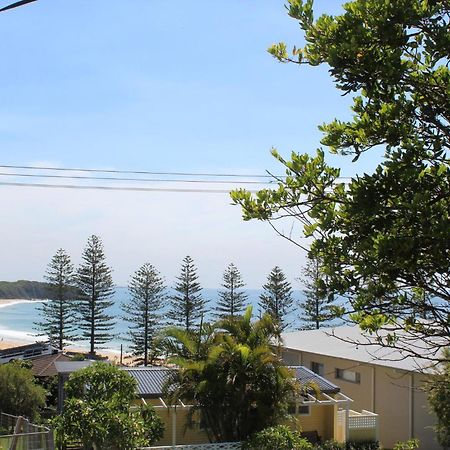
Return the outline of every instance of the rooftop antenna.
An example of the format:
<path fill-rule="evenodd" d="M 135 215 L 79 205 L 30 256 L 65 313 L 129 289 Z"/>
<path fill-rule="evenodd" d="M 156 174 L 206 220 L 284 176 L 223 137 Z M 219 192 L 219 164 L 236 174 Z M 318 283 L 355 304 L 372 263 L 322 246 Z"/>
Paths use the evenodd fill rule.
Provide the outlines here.
<path fill-rule="evenodd" d="M 0 12 L 2 12 L 19 7 L 36 1 L 38 0 L 21 0 L 16 2 L 2 8 L 0 8 Z"/>

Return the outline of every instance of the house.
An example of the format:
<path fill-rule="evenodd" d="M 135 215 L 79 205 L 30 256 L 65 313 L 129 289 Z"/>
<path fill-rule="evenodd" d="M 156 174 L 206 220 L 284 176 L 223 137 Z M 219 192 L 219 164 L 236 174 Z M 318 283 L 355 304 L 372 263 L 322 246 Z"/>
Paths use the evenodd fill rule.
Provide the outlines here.
<path fill-rule="evenodd" d="M 47 355 L 51 355 L 59 352 L 59 350 L 55 347 L 49 343 L 43 342 L 36 342 L 36 343 L 13 347 L 2 350 L 0 350 L 0 364 L 6 363 L 13 360 L 22 359 L 31 359 L 40 356 Z"/>
<path fill-rule="evenodd" d="M 284 362 L 291 365 L 302 365 L 336 384 L 353 400 L 353 408 L 371 411 L 379 416 L 379 433 L 380 441 L 385 448 L 392 448 L 396 442 L 415 438 L 420 439 L 421 450 L 436 450 L 440 448 L 435 439 L 435 434 L 432 428 L 436 420 L 428 408 L 426 394 L 422 388 L 429 372 L 429 363 L 424 359 L 410 358 L 401 352 L 376 345 L 356 326 L 344 326 L 331 329 L 306 330 L 282 334 L 284 349 L 282 355 Z"/>
<path fill-rule="evenodd" d="M 293 429 L 301 429 L 305 436 L 311 439 L 318 437 L 322 440 L 335 439 L 340 441 L 351 440 L 376 440 L 378 431 L 378 416 L 367 411 L 360 413 L 353 411 L 350 407 L 352 400 L 340 391 L 339 387 L 305 367 L 294 366 L 290 367 L 299 383 L 308 388 L 297 398 L 292 400 L 289 406 L 291 417 L 287 422 Z M 176 406 L 166 404 L 163 397 L 163 386 L 170 375 L 175 369 L 159 367 L 144 367 L 132 368 L 125 367 L 121 368 L 137 380 L 136 404 L 149 404 L 153 406 L 165 424 L 165 435 L 156 445 L 200 444 L 209 442 L 209 437 L 203 428 L 199 417 L 194 417 L 191 428 L 187 426 L 189 422 L 189 412 L 191 405 L 180 402 Z M 62 411 L 64 396 L 63 384 L 71 372 L 90 365 L 94 361 L 79 361 L 75 362 L 56 362 L 55 365 L 59 375 L 59 391 L 58 410 Z"/>
<path fill-rule="evenodd" d="M 40 355 L 29 359 L 32 365 L 31 370 L 34 376 L 38 378 L 44 378 L 51 377 L 57 375 L 57 372 L 55 364 L 57 362 L 66 362 L 71 361 L 71 358 L 62 352 L 60 352 L 47 355 Z"/>

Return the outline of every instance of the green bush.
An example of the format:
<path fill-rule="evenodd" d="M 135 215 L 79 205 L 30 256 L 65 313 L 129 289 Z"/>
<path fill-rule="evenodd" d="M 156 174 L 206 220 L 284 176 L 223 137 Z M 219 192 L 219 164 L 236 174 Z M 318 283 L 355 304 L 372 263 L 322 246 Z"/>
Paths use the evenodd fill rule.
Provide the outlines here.
<path fill-rule="evenodd" d="M 243 450 L 312 450 L 313 446 L 296 431 L 291 431 L 286 425 L 280 425 L 278 426 L 270 427 L 256 433 L 248 440 L 243 444 Z"/>
<path fill-rule="evenodd" d="M 45 406 L 46 390 L 37 384 L 30 369 L 23 366 L 22 361 L 16 361 L 0 365 L 0 411 L 14 415 L 23 415 L 33 420 L 37 418 L 41 410 Z"/>
<path fill-rule="evenodd" d="M 57 445 L 62 446 L 75 442 L 81 442 L 83 448 L 90 448 L 114 450 L 129 450 L 139 447 L 151 445 L 162 437 L 164 429 L 162 421 L 150 405 L 132 406 L 135 396 L 136 382 L 128 373 L 108 364 L 97 362 L 91 366 L 75 372 L 71 375 L 65 386 L 67 397 L 64 403 L 64 409 L 62 415 L 53 420 L 56 433 Z"/>
<path fill-rule="evenodd" d="M 412 439 L 405 442 L 397 442 L 393 450 L 414 450 L 418 449 L 419 445 L 419 440 L 417 439 Z"/>

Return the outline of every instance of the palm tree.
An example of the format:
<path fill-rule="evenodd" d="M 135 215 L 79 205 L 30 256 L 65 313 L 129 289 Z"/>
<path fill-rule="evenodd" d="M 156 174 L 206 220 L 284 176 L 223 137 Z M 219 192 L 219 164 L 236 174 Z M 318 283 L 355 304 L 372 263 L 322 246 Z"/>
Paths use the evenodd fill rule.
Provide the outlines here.
<path fill-rule="evenodd" d="M 289 398 L 296 392 L 296 385 L 292 374 L 283 364 L 270 345 L 272 339 L 276 334 L 276 325 L 267 313 L 258 321 L 252 322 L 252 308 L 248 307 L 244 316 L 224 319 L 209 327 L 205 335 L 200 331 L 198 335 L 181 330 L 173 330 L 168 334 L 183 350 L 171 360 L 179 366 L 179 372 L 167 383 L 166 390 L 169 402 L 175 403 L 180 400 L 192 403 L 191 418 L 199 411 L 211 440 L 220 442 L 245 440 L 251 434 L 279 422 L 285 415 Z"/>

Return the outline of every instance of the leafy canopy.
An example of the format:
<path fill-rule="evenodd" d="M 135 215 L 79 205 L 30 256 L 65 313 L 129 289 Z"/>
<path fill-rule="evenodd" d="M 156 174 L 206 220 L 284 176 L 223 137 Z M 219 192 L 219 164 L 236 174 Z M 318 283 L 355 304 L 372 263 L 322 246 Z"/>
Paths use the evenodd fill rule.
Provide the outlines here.
<path fill-rule="evenodd" d="M 141 406 L 131 409 L 131 403 L 136 397 L 136 381 L 130 375 L 116 367 L 105 363 L 98 362 L 90 366 L 73 373 L 65 385 L 67 394 L 62 415 L 56 419 L 57 435 L 60 444 L 64 445 L 73 442 L 81 442 L 84 448 L 130 450 L 140 446 L 148 446 L 161 438 L 164 430 L 161 420 L 150 406 Z"/>
<path fill-rule="evenodd" d="M 174 404 L 179 400 L 194 405 L 190 412 L 192 418 L 199 413 L 211 438 L 219 442 L 244 440 L 253 433 L 275 424 L 286 415 L 288 399 L 297 391 L 292 374 L 283 364 L 270 345 L 270 341 L 275 335 L 277 329 L 271 317 L 267 313 L 259 321 L 251 322 L 252 308 L 248 307 L 244 315 L 225 319 L 206 329 L 206 333 L 200 335 L 180 329 L 169 330 L 169 336 L 179 344 L 178 354 L 171 360 L 180 367 L 175 376 L 170 380 L 166 390 L 170 402 Z"/>
<path fill-rule="evenodd" d="M 437 439 L 441 446 L 445 448 L 450 446 L 450 363 L 447 362 L 432 376 L 427 386 L 428 400 L 432 410 L 437 417 L 437 423 L 434 427 L 437 435 Z M 449 350 L 447 350 L 447 357 L 450 359 Z"/>
<path fill-rule="evenodd" d="M 450 38 L 450 6 L 448 1 L 398 0 L 394 1 L 358 0 L 347 2 L 341 15 L 314 17 L 312 0 L 289 0 L 287 7 L 289 15 L 298 22 L 304 33 L 305 45 L 290 51 L 285 43 L 276 44 L 268 50 L 278 61 L 315 66 L 326 63 L 338 89 L 353 97 L 352 120 L 343 121 L 338 119 L 319 127 L 324 136 L 321 142 L 331 152 L 356 159 L 375 148 L 384 148 L 384 158 L 372 173 L 354 177 L 346 184 L 340 178 L 340 171 L 326 164 L 325 151 L 319 148 L 314 155 L 293 153 L 287 161 L 274 149 L 273 154 L 286 167 L 286 177 L 280 180 L 278 189 L 261 191 L 254 195 L 240 189 L 231 194 L 236 204 L 242 205 L 245 220 L 255 218 L 269 221 L 276 227 L 278 217 L 289 217 L 299 221 L 304 232 L 299 236 L 314 238 L 310 250 L 298 239 L 292 240 L 323 261 L 321 270 L 328 278 L 331 291 L 348 297 L 353 318 L 364 329 L 377 334 L 379 343 L 405 350 L 405 355 L 423 355 L 424 351 L 410 344 L 418 339 L 425 343 L 427 357 L 433 360 L 443 359 L 442 348 L 450 344 L 450 221 L 450 163 L 448 154 L 450 141 L 450 81 L 449 60 Z M 426 315 L 432 319 L 426 322 L 421 319 Z"/>
<path fill-rule="evenodd" d="M 12 361 L 12 362 L 0 365 L 0 411 L 6 413 L 14 415 L 22 415 L 32 419 L 36 418 L 39 414 L 40 410 L 45 406 L 46 394 L 46 390 L 37 384 L 30 369 L 24 366 L 21 361 Z"/>

